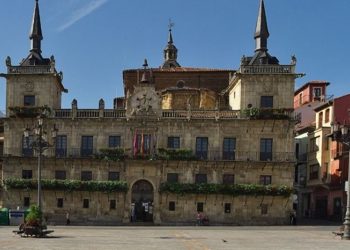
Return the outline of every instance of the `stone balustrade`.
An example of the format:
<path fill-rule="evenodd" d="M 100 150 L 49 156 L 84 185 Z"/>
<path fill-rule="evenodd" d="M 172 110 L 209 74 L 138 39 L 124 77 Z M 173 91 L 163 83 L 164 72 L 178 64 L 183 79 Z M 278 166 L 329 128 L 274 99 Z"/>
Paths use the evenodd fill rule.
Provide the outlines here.
<path fill-rule="evenodd" d="M 239 73 L 246 74 L 294 74 L 295 72 L 295 65 L 241 65 L 240 69 L 238 71 Z"/>

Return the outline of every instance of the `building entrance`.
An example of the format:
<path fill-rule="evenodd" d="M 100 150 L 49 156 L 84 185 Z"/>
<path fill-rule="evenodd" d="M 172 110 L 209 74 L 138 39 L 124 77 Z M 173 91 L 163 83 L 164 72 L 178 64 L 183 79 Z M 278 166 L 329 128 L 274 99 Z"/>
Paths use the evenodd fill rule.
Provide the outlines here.
<path fill-rule="evenodd" d="M 139 180 L 134 184 L 132 188 L 131 209 L 131 222 L 153 222 L 153 191 L 154 193 L 153 187 L 151 183 L 145 180 Z"/>

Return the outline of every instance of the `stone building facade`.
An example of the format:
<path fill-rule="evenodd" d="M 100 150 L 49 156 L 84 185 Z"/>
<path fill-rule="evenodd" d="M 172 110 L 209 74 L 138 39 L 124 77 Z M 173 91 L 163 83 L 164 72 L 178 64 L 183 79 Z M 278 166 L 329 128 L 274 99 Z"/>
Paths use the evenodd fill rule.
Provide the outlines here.
<path fill-rule="evenodd" d="M 49 133 L 54 128 L 58 130 L 55 139 L 43 136 L 46 143 L 41 163 L 42 191 L 42 208 L 46 218 L 57 223 L 64 223 L 67 211 L 73 224 L 122 224 L 138 222 L 152 222 L 156 224 L 194 224 L 198 212 L 209 218 L 210 224 L 234 224 L 238 225 L 287 224 L 292 207 L 291 195 L 294 176 L 293 101 L 294 79 L 300 75 L 295 73 L 295 59 L 288 65 L 280 65 L 276 57 L 271 56 L 267 51 L 268 33 L 264 4 L 261 0 L 255 35 L 256 47 L 254 56 L 242 58 L 240 67 L 237 71 L 181 67 L 177 60 L 177 52 L 170 28 L 168 44 L 164 50 L 165 61 L 159 69 L 149 68 L 146 61 L 141 69 L 124 70 L 123 74 L 125 97 L 112 109 L 106 109 L 102 98 L 97 109 L 79 109 L 77 100 L 73 100 L 71 109 L 61 109 L 61 94 L 66 91 L 62 83 L 62 78 L 55 68 L 54 58 L 46 59 L 41 56 L 41 44 L 42 36 L 38 1 L 35 6 L 31 38 L 32 46 L 29 56 L 17 66 L 13 66 L 9 57 L 6 61 L 8 70 L 3 76 L 7 81 L 7 115 L 3 120 L 5 136 L 0 206 L 11 208 L 26 207 L 37 201 L 36 181 L 38 174 L 38 152 L 33 149 L 37 136 L 33 132 L 24 138 L 23 130 L 31 131 L 37 124 L 37 115 L 43 116 L 43 129 Z"/>

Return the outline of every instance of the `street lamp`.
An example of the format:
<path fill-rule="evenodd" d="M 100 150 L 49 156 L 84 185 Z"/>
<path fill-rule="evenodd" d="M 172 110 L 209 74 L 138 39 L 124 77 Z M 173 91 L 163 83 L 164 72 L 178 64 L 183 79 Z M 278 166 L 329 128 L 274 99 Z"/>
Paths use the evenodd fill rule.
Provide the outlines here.
<path fill-rule="evenodd" d="M 349 150 L 349 158 L 348 171 L 347 192 L 347 201 L 346 212 L 344 220 L 344 233 L 342 239 L 350 240 L 350 131 L 349 126 L 343 125 L 338 124 L 340 123 L 338 123 L 332 124 L 332 128 L 331 126 L 333 137 L 335 140 L 340 142 L 347 146 Z"/>
<path fill-rule="evenodd" d="M 54 144 L 50 144 L 47 139 L 47 133 L 44 129 L 43 121 L 44 122 L 43 116 L 39 116 L 37 120 L 37 123 L 34 128 L 31 129 L 27 127 L 24 131 L 24 137 L 28 143 L 29 142 L 30 142 L 29 147 L 33 148 L 37 153 L 38 159 L 38 167 L 37 200 L 37 205 L 40 211 L 41 211 L 42 204 L 41 193 L 41 168 L 43 152 L 50 147 L 51 147 L 55 145 L 55 140 L 57 136 L 57 131 L 58 131 L 55 125 L 51 131 L 51 136 L 53 140 Z M 32 141 L 28 141 L 31 133 L 34 133 L 34 137 Z"/>

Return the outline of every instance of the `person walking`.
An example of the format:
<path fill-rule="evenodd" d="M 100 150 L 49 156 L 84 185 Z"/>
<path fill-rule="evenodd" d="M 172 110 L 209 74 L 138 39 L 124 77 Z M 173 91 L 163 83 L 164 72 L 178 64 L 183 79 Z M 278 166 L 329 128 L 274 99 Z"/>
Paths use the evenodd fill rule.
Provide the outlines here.
<path fill-rule="evenodd" d="M 68 211 L 66 213 L 66 225 L 70 225 L 70 215 Z"/>

